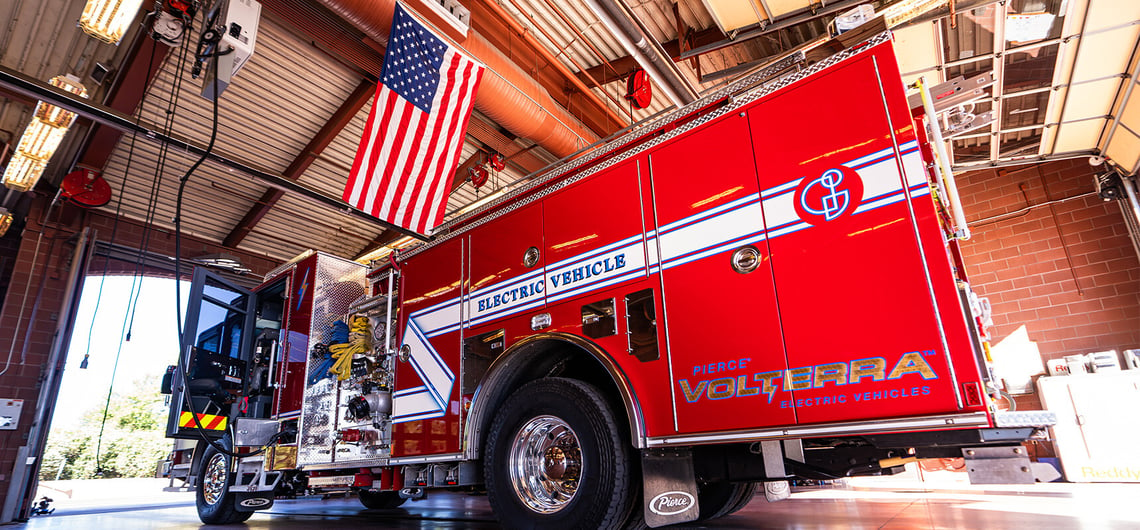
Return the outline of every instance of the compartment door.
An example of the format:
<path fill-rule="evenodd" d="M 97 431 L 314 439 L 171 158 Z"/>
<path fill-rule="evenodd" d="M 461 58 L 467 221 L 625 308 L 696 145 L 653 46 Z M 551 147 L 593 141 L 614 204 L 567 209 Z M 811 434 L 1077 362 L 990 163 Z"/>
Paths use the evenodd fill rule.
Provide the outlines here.
<path fill-rule="evenodd" d="M 930 212 L 930 196 L 925 180 L 907 183 L 901 169 L 904 161 L 917 156 L 918 143 L 894 138 L 914 138 L 910 119 L 888 120 L 882 90 L 902 92 L 897 73 L 879 75 L 875 61 L 891 61 L 889 47 L 881 47 L 803 82 L 750 109 L 748 118 L 757 147 L 755 153 L 769 231 L 769 246 L 789 364 L 779 399 L 795 406 L 800 424 L 958 412 L 953 377 L 947 362 L 947 353 L 914 212 L 919 206 Z M 935 221 L 932 216 L 920 220 L 928 226 Z"/>
<path fill-rule="evenodd" d="M 657 231 L 654 243 L 659 253 L 676 427 L 682 433 L 752 428 L 794 423 L 794 412 L 776 399 L 773 384 L 787 366 L 783 349 L 754 160 L 747 119 L 734 115 L 668 143 L 649 155 Z M 731 261 L 737 250 L 753 253 L 745 273 L 736 271 Z"/>
<path fill-rule="evenodd" d="M 466 238 L 455 238 L 436 247 L 408 258 L 401 267 L 400 282 L 401 350 L 406 346 L 408 354 L 400 353 L 397 357 L 393 397 L 392 456 L 397 457 L 452 453 L 459 452 L 460 397 L 457 382 L 462 337 L 461 286 L 465 256 L 469 248 Z"/>
<path fill-rule="evenodd" d="M 199 266 L 194 271 L 188 302 L 179 357 L 173 381 L 170 411 L 166 432 L 168 438 L 199 438 L 192 413 L 183 392 L 189 392 L 194 414 L 198 414 L 199 422 L 210 437 L 220 438 L 225 432 L 231 407 L 226 402 L 240 396 L 244 389 L 249 342 L 246 338 L 252 328 L 252 295 L 250 291 L 225 280 Z"/>

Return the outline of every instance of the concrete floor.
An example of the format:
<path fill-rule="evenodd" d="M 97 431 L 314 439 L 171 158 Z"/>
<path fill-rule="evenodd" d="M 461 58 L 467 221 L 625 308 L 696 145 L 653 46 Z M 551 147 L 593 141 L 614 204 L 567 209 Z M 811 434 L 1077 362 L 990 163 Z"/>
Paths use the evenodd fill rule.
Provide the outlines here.
<path fill-rule="evenodd" d="M 733 516 L 681 528 L 772 528 L 981 529 L 1140 528 L 1140 484 L 1038 484 L 1030 486 L 973 486 L 957 483 L 938 485 L 890 477 L 855 479 L 843 486 L 822 488 L 797 488 L 789 500 L 770 504 L 759 498 Z M 452 528 L 473 529 L 498 528 L 485 496 L 436 492 L 425 499 L 409 503 L 397 510 L 364 510 L 354 498 L 279 500 L 269 512 L 257 512 L 245 525 L 250 528 L 311 529 L 338 527 L 408 528 Z M 55 528 L 171 529 L 214 528 L 199 524 L 194 507 L 186 494 L 174 494 L 173 502 L 126 503 L 63 507 L 52 515 L 35 517 L 25 524 L 6 527 L 32 530 Z"/>

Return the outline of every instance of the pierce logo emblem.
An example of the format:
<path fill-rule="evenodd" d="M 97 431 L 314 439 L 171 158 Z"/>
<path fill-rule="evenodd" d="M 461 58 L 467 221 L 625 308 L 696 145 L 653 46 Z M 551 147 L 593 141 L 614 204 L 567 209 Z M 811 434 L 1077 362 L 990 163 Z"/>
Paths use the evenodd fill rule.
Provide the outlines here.
<path fill-rule="evenodd" d="M 251 508 L 256 508 L 265 506 L 269 504 L 270 500 L 265 498 L 259 497 L 253 497 L 251 498 L 245 499 L 239 502 L 240 506 Z"/>
<path fill-rule="evenodd" d="M 657 515 L 668 516 L 680 514 L 692 508 L 695 504 L 695 499 L 691 494 L 681 491 L 669 491 L 656 496 L 650 501 L 649 506 L 650 510 Z"/>
<path fill-rule="evenodd" d="M 855 171 L 844 166 L 839 166 L 827 170 L 815 179 L 806 178 L 795 193 L 794 206 L 800 218 L 809 223 L 817 225 L 836 220 L 854 212 L 862 199 L 863 191 L 863 182 Z"/>

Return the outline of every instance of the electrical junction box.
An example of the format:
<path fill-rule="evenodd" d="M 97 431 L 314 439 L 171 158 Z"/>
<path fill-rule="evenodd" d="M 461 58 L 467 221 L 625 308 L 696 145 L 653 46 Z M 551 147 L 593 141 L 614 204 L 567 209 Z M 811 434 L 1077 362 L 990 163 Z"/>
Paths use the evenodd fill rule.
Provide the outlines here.
<path fill-rule="evenodd" d="M 23 399 L 14 399 L 0 398 L 0 430 L 16 430 L 23 405 Z"/>
<path fill-rule="evenodd" d="M 206 19 L 211 19 L 216 12 L 215 27 L 223 28 L 223 34 L 217 48 L 222 52 L 233 50 L 214 58 L 217 62 L 217 94 L 214 93 L 215 85 L 213 77 L 214 67 L 207 67 L 201 95 L 210 100 L 215 99 L 231 82 L 233 78 L 254 53 L 256 37 L 260 18 L 261 4 L 255 0 L 222 0 L 215 7 L 215 11 Z"/>

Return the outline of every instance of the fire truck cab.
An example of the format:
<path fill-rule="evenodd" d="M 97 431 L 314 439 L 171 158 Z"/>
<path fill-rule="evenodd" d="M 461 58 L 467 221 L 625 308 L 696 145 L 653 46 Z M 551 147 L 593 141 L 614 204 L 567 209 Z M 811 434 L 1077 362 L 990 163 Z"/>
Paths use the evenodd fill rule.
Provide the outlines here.
<path fill-rule="evenodd" d="M 283 496 L 352 490 L 368 508 L 392 508 L 433 488 L 486 489 L 496 515 L 507 527 L 592 528 L 652 527 L 723 516 L 739 509 L 761 491 L 770 501 L 787 497 L 790 478 L 826 479 L 897 472 L 916 458 L 965 458 L 976 482 L 1033 482 L 1035 473 L 1020 444 L 1053 422 L 1046 413 L 998 412 L 991 403 L 992 385 L 964 271 L 955 262 L 954 232 L 921 119 L 913 119 L 888 33 L 809 66 L 794 56 L 585 152 L 490 205 L 442 226 L 430 241 L 374 268 L 311 252 L 270 273 L 259 288 L 247 292 L 201 270 L 196 271 L 181 358 L 173 371 L 169 437 L 200 440 L 192 468 L 203 523 L 238 522 Z"/>

